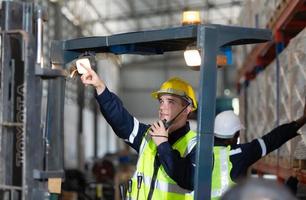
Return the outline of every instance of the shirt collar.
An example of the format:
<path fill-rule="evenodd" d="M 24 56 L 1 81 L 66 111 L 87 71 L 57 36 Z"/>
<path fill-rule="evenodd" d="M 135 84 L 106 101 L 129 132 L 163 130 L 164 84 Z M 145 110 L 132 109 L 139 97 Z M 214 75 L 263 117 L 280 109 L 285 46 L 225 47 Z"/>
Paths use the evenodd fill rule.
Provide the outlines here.
<path fill-rule="evenodd" d="M 186 124 L 186 125 L 176 130 L 169 135 L 169 139 L 168 142 L 172 145 L 179 139 L 189 132 L 190 130 L 190 126 L 188 121 Z"/>

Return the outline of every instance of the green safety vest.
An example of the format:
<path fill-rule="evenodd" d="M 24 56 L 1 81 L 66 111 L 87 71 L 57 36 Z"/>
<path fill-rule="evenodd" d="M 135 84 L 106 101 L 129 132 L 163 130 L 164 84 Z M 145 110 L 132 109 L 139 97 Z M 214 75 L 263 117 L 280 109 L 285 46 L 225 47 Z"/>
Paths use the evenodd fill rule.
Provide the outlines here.
<path fill-rule="evenodd" d="M 230 146 L 226 147 L 220 146 L 216 146 L 213 148 L 214 154 L 214 164 L 212 178 L 211 199 L 216 200 L 220 198 L 228 188 L 234 184 L 235 183 L 231 180 L 230 173 L 230 172 L 232 168 L 232 164 L 230 161 Z"/>
<path fill-rule="evenodd" d="M 157 147 L 151 137 L 147 132 L 144 137 L 141 144 L 139 154 L 136 171 L 132 179 L 132 188 L 131 199 L 136 200 L 138 195 L 138 200 L 147 200 L 148 196 L 150 190 L 151 182 L 153 178 L 154 168 L 154 162 L 157 151 Z M 173 179 L 168 176 L 162 165 L 160 165 L 157 171 L 156 179 L 153 193 L 152 200 L 193 200 L 193 191 L 181 188 Z M 174 143 L 171 147 L 179 152 L 181 157 L 186 157 L 191 151 L 196 144 L 196 132 L 190 131 Z M 141 174 L 143 178 L 141 187 L 138 191 L 137 187 L 137 175 Z"/>

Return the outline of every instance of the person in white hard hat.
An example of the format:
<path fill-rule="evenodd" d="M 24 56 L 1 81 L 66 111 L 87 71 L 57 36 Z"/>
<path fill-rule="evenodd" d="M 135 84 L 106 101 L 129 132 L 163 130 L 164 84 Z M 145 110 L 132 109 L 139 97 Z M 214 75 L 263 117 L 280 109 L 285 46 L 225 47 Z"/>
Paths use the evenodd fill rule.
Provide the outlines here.
<path fill-rule="evenodd" d="M 214 165 L 212 179 L 212 191 L 211 195 L 212 199 L 218 199 L 229 187 L 240 179 L 246 176 L 249 167 L 261 158 L 278 148 L 291 139 L 299 135 L 297 132 L 306 122 L 306 106 L 304 106 L 303 115 L 298 119 L 290 123 L 284 124 L 277 127 L 267 134 L 260 138 L 255 139 L 248 143 L 241 144 L 237 144 L 238 139 L 240 134 L 240 130 L 245 129 L 239 118 L 234 112 L 230 110 L 219 113 L 215 118 L 214 135 Z"/>

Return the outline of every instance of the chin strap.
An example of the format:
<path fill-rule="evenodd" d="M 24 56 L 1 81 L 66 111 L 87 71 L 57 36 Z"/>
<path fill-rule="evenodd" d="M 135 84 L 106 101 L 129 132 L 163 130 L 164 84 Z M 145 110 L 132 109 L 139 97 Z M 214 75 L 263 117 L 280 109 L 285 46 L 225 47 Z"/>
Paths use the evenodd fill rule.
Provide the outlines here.
<path fill-rule="evenodd" d="M 163 123 L 166 130 L 170 127 L 178 116 L 191 104 L 189 101 L 188 103 L 176 116 L 172 119 L 168 121 L 165 119 L 162 120 Z"/>

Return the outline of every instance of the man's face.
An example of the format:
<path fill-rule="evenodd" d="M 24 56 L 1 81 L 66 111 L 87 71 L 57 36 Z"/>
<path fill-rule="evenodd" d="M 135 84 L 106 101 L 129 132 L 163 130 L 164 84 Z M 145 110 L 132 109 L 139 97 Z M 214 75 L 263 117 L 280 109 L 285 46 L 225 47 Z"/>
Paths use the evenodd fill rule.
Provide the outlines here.
<path fill-rule="evenodd" d="M 180 98 L 176 96 L 168 94 L 164 94 L 159 97 L 159 119 L 161 120 L 165 119 L 168 121 L 172 119 L 184 108 L 185 102 Z M 180 118 L 180 117 L 181 116 L 177 117 Z M 183 113 L 182 114 L 183 116 Z"/>

